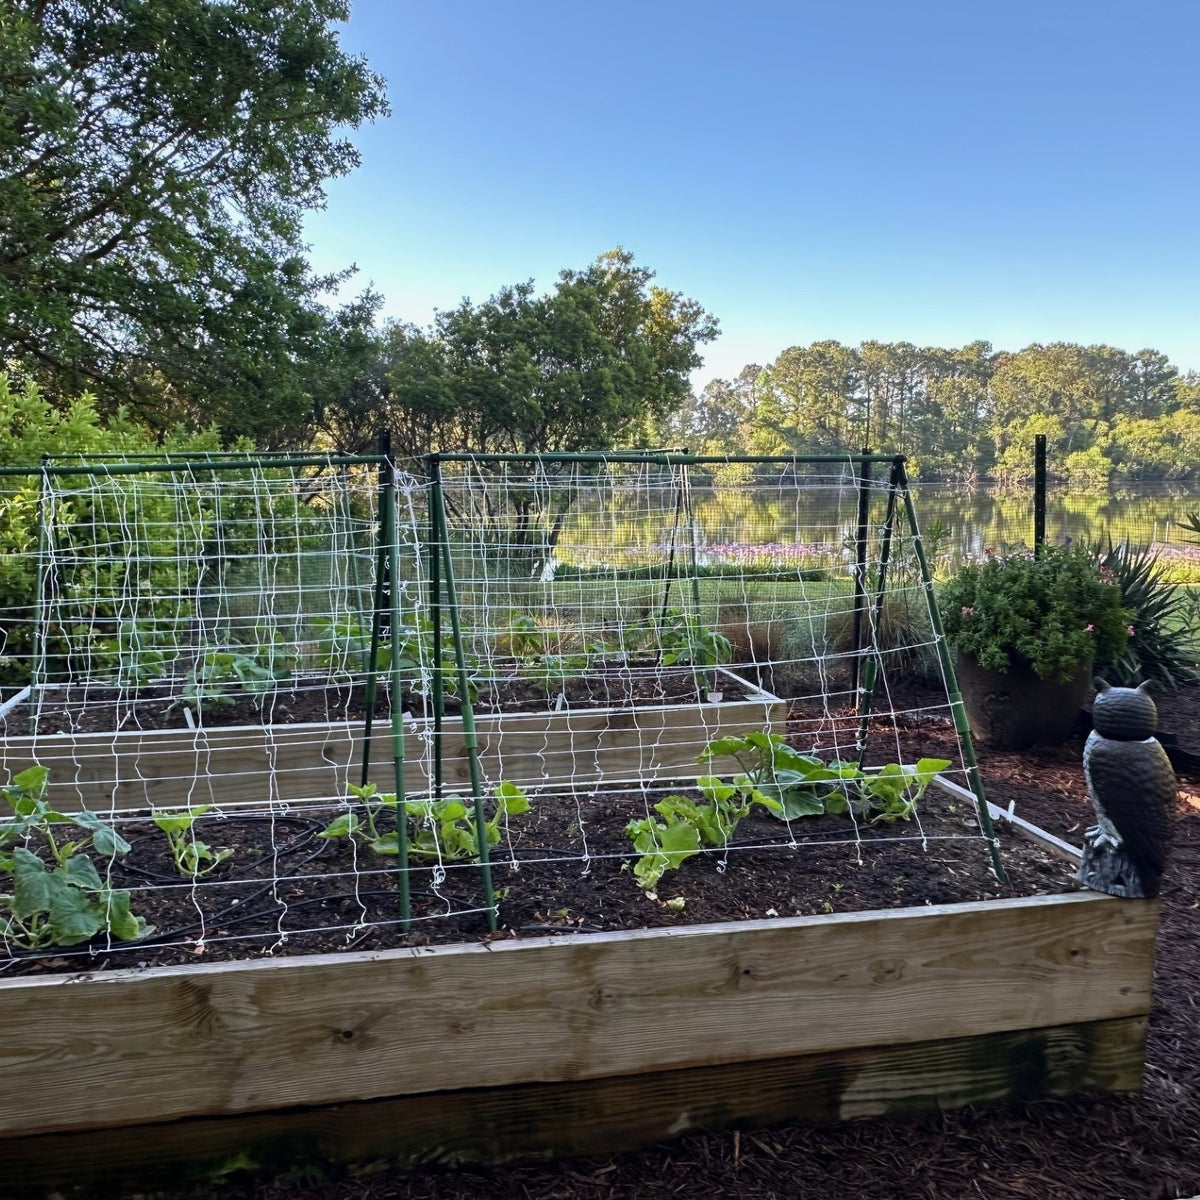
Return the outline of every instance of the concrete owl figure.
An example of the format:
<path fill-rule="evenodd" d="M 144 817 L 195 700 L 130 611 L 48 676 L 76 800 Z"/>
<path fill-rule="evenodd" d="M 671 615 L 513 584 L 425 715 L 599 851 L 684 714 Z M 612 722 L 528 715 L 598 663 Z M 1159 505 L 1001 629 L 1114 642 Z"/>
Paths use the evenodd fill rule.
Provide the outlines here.
<path fill-rule="evenodd" d="M 1092 730 L 1083 751 L 1083 770 L 1098 823 L 1086 832 L 1078 878 L 1091 889 L 1122 897 L 1157 897 L 1176 817 L 1177 788 L 1174 772 L 1164 749 L 1154 736 L 1157 725 L 1157 709 L 1144 684 L 1136 688 L 1114 687 L 1097 678 Z"/>

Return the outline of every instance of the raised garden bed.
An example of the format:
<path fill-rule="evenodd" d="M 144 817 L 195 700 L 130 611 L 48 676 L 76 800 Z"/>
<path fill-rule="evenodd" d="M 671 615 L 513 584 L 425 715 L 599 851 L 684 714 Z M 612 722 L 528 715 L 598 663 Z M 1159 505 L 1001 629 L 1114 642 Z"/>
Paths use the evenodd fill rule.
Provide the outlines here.
<path fill-rule="evenodd" d="M 0 1156 L 20 1179 L 43 1183 L 162 1171 L 203 1173 L 241 1155 L 244 1161 L 391 1157 L 407 1162 L 509 1158 L 635 1144 L 691 1129 L 804 1116 L 829 1119 L 1094 1088 L 1127 1090 L 1139 1087 L 1158 905 L 1077 892 L 684 926 L 641 897 L 659 929 L 492 938 L 476 943 L 130 970 L 98 970 L 0 980 L 0 1018 L 9 1034 L 8 1082 L 0 1104 Z M 601 893 L 633 884 L 613 878 Z"/>
<path fill-rule="evenodd" d="M 552 830 L 573 838 L 549 795 L 515 823 L 513 846 L 534 850 L 517 868 L 498 860 L 497 884 L 508 889 L 499 936 L 486 937 L 479 910 L 447 923 L 451 944 L 439 944 L 432 921 L 397 945 L 391 876 L 372 915 L 353 912 L 353 952 L 281 956 L 307 946 L 297 935 L 258 942 L 259 961 L 224 961 L 220 928 L 164 966 L 151 947 L 134 944 L 119 957 L 41 961 L 41 973 L 0 979 L 0 1018 L 11 1032 L 10 1087 L 0 1102 L 0 1160 L 33 1189 L 85 1179 L 201 1176 L 229 1164 L 336 1162 L 386 1157 L 402 1162 L 492 1160 L 618 1148 L 694 1130 L 806 1117 L 826 1120 L 1098 1088 L 1129 1091 L 1140 1086 L 1158 905 L 1069 893 L 1071 848 L 1036 829 L 1004 826 L 1014 884 L 997 886 L 978 835 L 967 836 L 971 800 L 953 787 L 930 789 L 921 810 L 925 840 L 862 842 L 860 866 L 829 816 L 812 820 L 812 846 L 751 848 L 779 824 L 760 816 L 738 827 L 746 842 L 722 872 L 707 854 L 668 874 L 655 901 L 640 895 L 602 831 L 605 812 L 616 831 L 636 808 L 628 794 L 558 788 L 558 800 L 583 818 L 596 857 L 585 866 L 574 844 L 558 865 L 544 852 Z M 901 739 L 929 753 L 953 733 L 923 721 Z M 323 898 L 285 880 L 287 905 Z M 1020 848 L 1030 835 L 1042 847 L 1029 856 Z M 474 868 L 461 868 L 477 902 Z M 319 946 L 346 944 L 344 928 Z M 225 845 L 215 825 L 206 840 Z"/>
<path fill-rule="evenodd" d="M 36 762 L 51 768 L 51 799 L 61 807 L 107 812 L 206 804 L 242 807 L 343 797 L 360 776 L 365 729 L 362 717 L 295 721 L 296 706 L 286 706 L 286 719 L 242 725 L 204 724 L 197 728 L 95 728 L 96 721 L 47 723 L 48 731 L 25 735 L 26 714 L 19 706 L 10 711 L 0 741 L 3 769 L 14 774 Z M 554 710 L 477 713 L 475 723 L 484 778 L 532 787 L 556 780 L 632 782 L 697 774 L 696 756 L 712 738 L 782 725 L 786 707 L 778 698 L 722 668 L 715 669 L 722 697 L 718 703 L 698 699 L 691 671 L 675 673 L 691 687 L 691 702 L 657 702 L 625 696 L 619 704 L 592 701 Z M 432 717 L 407 715 L 405 722 L 407 748 L 406 789 L 414 794 L 430 787 L 434 725 Z M 462 718 L 448 714 L 442 725 L 443 780 L 452 790 L 470 784 Z M 376 718 L 372 758 L 379 776 L 391 769 L 388 719 Z M 52 713 L 62 710 L 66 698 L 50 695 L 42 703 Z"/>

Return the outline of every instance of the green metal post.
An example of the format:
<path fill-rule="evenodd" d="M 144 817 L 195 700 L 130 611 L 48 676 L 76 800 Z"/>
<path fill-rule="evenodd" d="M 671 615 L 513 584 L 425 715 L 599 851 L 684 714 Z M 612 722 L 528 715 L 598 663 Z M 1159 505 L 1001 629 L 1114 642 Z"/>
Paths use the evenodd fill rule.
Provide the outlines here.
<path fill-rule="evenodd" d="M 997 878 L 1002 883 L 1007 879 L 991 819 L 983 781 L 973 749 L 965 707 L 960 693 L 952 657 L 945 636 L 936 599 L 933 582 L 920 533 L 914 504 L 902 459 L 898 460 L 900 485 L 914 542 L 914 551 L 919 564 L 929 617 L 941 668 L 948 688 L 948 695 L 958 743 L 972 791 L 975 795 L 980 826 L 989 843 L 992 865 Z"/>
<path fill-rule="evenodd" d="M 442 549 L 438 513 L 443 512 L 443 500 L 440 462 L 435 454 L 427 459 L 430 479 L 429 504 L 429 590 L 431 621 L 431 638 L 433 658 L 431 679 L 433 714 L 433 794 L 440 801 L 444 788 L 444 770 L 443 733 L 445 709 L 442 658 L 442 621 L 440 568 Z"/>
<path fill-rule="evenodd" d="M 855 549 L 854 594 L 852 643 L 852 690 L 858 692 L 862 682 L 861 658 L 863 623 L 866 605 L 867 561 L 869 509 L 869 493 L 871 481 L 871 463 L 867 457 L 869 449 L 864 446 L 859 475 Z"/>
<path fill-rule="evenodd" d="M 681 488 L 684 501 L 684 511 L 689 533 L 690 559 L 690 574 L 693 608 L 697 622 L 701 621 L 701 594 L 700 594 L 697 532 L 690 492 L 690 473 L 687 463 L 681 466 Z M 710 672 L 707 677 L 708 691 L 717 691 L 717 682 L 715 672 Z M 699 681 L 697 677 L 697 690 L 699 690 Z"/>
<path fill-rule="evenodd" d="M 675 571 L 676 548 L 681 514 L 684 503 L 684 482 L 682 476 L 679 476 L 675 499 L 673 518 L 663 597 L 660 616 L 660 622 L 664 622 L 669 609 L 670 597 Z"/>
<path fill-rule="evenodd" d="M 411 896 L 410 891 L 406 794 L 404 779 L 405 759 L 405 741 L 403 715 L 403 690 L 401 645 L 400 581 L 399 574 L 400 546 L 394 468 L 389 471 L 390 481 L 387 494 L 391 507 L 388 523 L 389 536 L 388 581 L 391 653 L 390 676 L 390 701 L 393 771 L 396 802 L 397 867 L 402 926 L 406 931 L 411 923 Z"/>
<path fill-rule="evenodd" d="M 894 531 L 900 475 L 902 460 L 898 459 L 893 462 L 880 551 L 880 558 L 876 592 L 872 607 L 872 622 L 876 631 L 880 627 L 885 595 L 888 568 Z M 857 742 L 860 768 L 862 767 L 878 674 L 878 656 L 874 653 L 867 659 L 866 670 L 859 677 L 861 684 L 858 703 L 860 718 Z M 866 569 L 866 540 L 861 543 L 861 577 L 865 585 Z M 856 650 L 861 652 L 861 643 L 856 640 Z M 864 509 L 860 503 L 860 515 Z M 865 605 L 865 586 L 863 600 Z"/>
<path fill-rule="evenodd" d="M 46 641 L 46 609 L 49 584 L 51 540 L 48 509 L 49 476 L 46 470 L 47 458 L 43 455 L 42 470 L 39 475 L 38 516 L 38 551 L 37 584 L 33 617 L 33 660 L 31 664 L 28 729 L 30 735 L 36 734 L 41 698 L 41 684 L 45 682 L 47 650 Z"/>
<path fill-rule="evenodd" d="M 346 534 L 345 544 L 348 548 L 350 573 L 349 590 L 353 597 L 352 603 L 355 611 L 362 612 L 366 598 L 362 586 L 359 568 L 359 548 L 354 535 L 354 517 L 347 486 L 342 486 L 339 490 L 339 507 Z M 364 674 L 368 673 L 370 668 L 369 648 L 363 650 L 362 663 Z M 347 470 L 342 470 L 343 485 L 348 485 L 352 477 Z"/>
<path fill-rule="evenodd" d="M 1033 535 L 1035 555 L 1041 556 L 1046 542 L 1047 465 L 1047 435 L 1038 433 L 1035 437 L 1034 512 L 1034 531 Z"/>
<path fill-rule="evenodd" d="M 365 705 L 363 755 L 360 783 L 364 787 L 369 783 L 370 761 L 377 687 L 378 657 L 381 638 L 386 588 L 387 562 L 391 539 L 391 522 L 394 516 L 393 476 L 387 467 L 386 455 L 390 453 L 390 434 L 385 431 L 379 435 L 380 452 L 384 457 L 380 464 L 375 577 L 372 616 L 372 626 L 365 684 Z M 398 705 L 400 698 L 394 697 L 393 702 Z"/>
<path fill-rule="evenodd" d="M 446 603 L 450 614 L 460 694 L 462 703 L 463 741 L 467 753 L 477 837 L 477 848 L 489 929 L 494 932 L 497 927 L 497 902 L 491 874 L 490 851 L 486 837 L 486 817 L 474 714 L 470 696 L 465 651 L 444 507 L 440 503 L 440 492 L 439 501 L 435 508 L 439 542 L 442 548 Z"/>

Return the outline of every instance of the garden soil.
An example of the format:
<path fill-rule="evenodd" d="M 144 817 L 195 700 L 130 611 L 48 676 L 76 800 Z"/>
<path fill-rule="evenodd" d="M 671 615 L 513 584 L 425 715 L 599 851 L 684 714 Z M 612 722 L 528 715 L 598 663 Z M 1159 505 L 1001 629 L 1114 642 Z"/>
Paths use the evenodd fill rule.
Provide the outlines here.
<path fill-rule="evenodd" d="M 1091 1094 L 907 1118 L 867 1119 L 829 1126 L 798 1122 L 755 1131 L 694 1133 L 643 1152 L 493 1168 L 377 1169 L 368 1174 L 312 1185 L 227 1178 L 221 1185 L 172 1195 L 254 1200 L 663 1200 L 669 1197 L 736 1197 L 740 1200 L 968 1200 L 1171 1200 L 1200 1193 L 1200 776 L 1180 776 L 1180 817 L 1174 852 L 1166 882 L 1144 1088 L 1138 1095 Z M 991 800 L 1070 841 L 1078 842 L 1091 814 L 1080 770 L 1082 735 L 1062 747 L 1015 752 L 977 750 Z M 1200 687 L 1159 698 L 1164 730 L 1200 753 Z M 943 724 L 915 717 L 900 734 L 901 750 L 929 755 L 950 746 L 951 733 Z M 792 727 L 806 742 L 827 718 L 797 711 Z"/>

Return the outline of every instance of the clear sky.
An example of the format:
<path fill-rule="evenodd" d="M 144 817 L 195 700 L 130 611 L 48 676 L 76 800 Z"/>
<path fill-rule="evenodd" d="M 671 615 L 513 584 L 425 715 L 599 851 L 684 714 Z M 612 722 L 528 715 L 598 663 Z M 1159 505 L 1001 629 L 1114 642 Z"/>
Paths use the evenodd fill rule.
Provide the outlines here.
<path fill-rule="evenodd" d="M 870 339 L 952 346 L 982 337 L 1001 349 L 1057 340 L 1163 350 L 1180 369 L 1200 369 L 1200 2 L 1186 0 L 355 0 L 342 43 L 387 78 L 393 116 L 355 134 L 364 166 L 329 187 L 328 207 L 306 223 L 314 266 L 323 270 L 352 264 L 386 296 L 385 315 L 426 325 L 436 311 L 531 277 L 544 290 L 563 267 L 582 267 L 603 250 L 623 244 L 667 286 L 700 300 L 722 322 L 696 383 L 770 360 L 789 345 L 831 337 L 851 344 Z"/>

